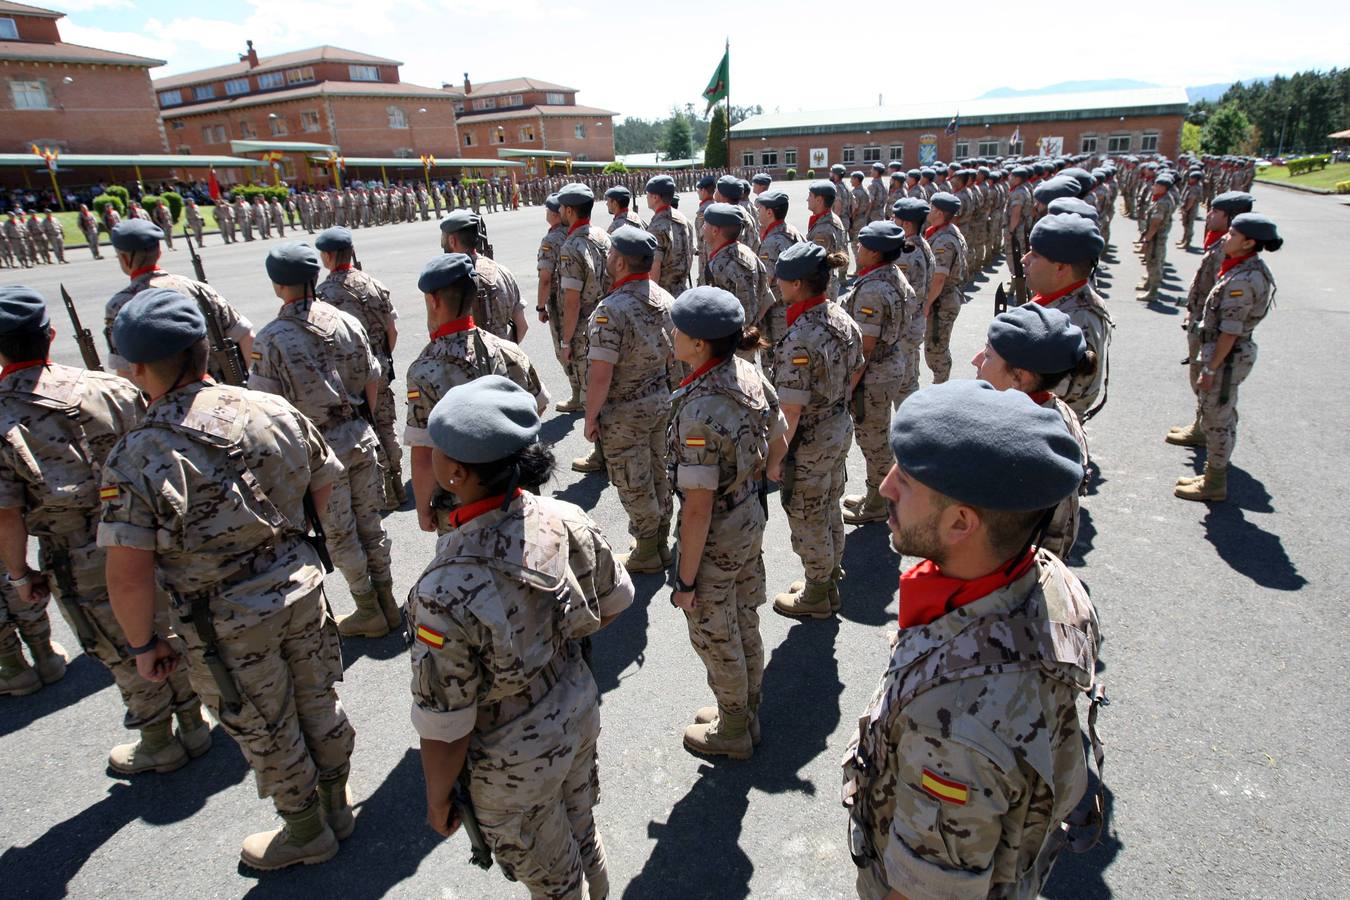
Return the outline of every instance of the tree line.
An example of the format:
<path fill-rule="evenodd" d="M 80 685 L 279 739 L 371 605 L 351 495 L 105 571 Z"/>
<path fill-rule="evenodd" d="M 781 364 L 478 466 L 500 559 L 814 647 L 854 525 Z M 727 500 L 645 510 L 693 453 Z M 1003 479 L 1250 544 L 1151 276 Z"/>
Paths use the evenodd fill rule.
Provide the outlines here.
<path fill-rule="evenodd" d="M 692 102 L 681 106 L 672 106 L 669 116 L 652 119 L 628 117 L 614 127 L 615 151 L 616 155 L 659 152 L 664 159 L 687 159 L 692 157 L 696 149 L 703 149 L 706 155 L 711 149 L 712 157 L 705 156 L 706 164 L 714 166 L 725 165 L 725 145 L 726 111 L 724 104 L 717 106 L 708 117 L 701 115 Z M 735 124 L 751 116 L 762 114 L 763 109 L 761 105 L 731 106 L 731 124 Z"/>
<path fill-rule="evenodd" d="M 1350 68 L 1334 68 L 1324 72 L 1314 70 L 1258 81 L 1233 83 L 1216 104 L 1203 101 L 1192 104 L 1187 119 L 1189 125 L 1198 127 L 1199 150 L 1216 154 L 1243 153 L 1257 155 L 1269 155 L 1324 151 L 1331 146 L 1330 133 L 1350 129 Z"/>

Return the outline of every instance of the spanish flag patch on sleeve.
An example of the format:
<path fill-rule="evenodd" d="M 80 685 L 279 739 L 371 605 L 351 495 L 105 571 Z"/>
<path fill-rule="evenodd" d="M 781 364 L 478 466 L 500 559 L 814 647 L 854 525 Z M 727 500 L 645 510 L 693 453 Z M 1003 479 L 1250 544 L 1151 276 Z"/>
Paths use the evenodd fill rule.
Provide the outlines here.
<path fill-rule="evenodd" d="M 445 639 L 443 634 L 423 625 L 418 625 L 416 629 L 416 639 L 438 650 L 444 646 Z"/>
<path fill-rule="evenodd" d="M 924 791 L 939 800 L 957 805 L 965 805 L 969 798 L 969 789 L 967 785 L 941 777 L 926 767 L 922 769 L 921 786 Z"/>
<path fill-rule="evenodd" d="M 250 351 L 250 355 L 253 360 L 258 361 L 262 360 L 262 354 L 258 351 Z"/>
<path fill-rule="evenodd" d="M 1241 289 L 1234 289 L 1229 291 L 1230 298 L 1241 297 L 1245 292 Z"/>
<path fill-rule="evenodd" d="M 866 307 L 861 307 L 860 310 L 861 313 L 866 316 L 870 316 L 875 314 L 875 309 Z"/>
<path fill-rule="evenodd" d="M 810 360 L 809 356 L 802 355 L 804 356 L 795 356 L 791 358 L 792 364 L 800 366 L 809 364 Z"/>
<path fill-rule="evenodd" d="M 420 399 L 421 393 L 419 389 L 412 389 L 407 392 L 407 400 L 412 401 Z"/>
<path fill-rule="evenodd" d="M 688 447 L 700 448 L 706 446 L 706 439 L 701 437 L 689 437 L 685 439 L 685 445 Z"/>
<path fill-rule="evenodd" d="M 602 316 L 596 316 L 595 319 L 596 324 L 608 324 L 609 318 L 606 316 L 600 315 Z"/>
<path fill-rule="evenodd" d="M 116 485 L 100 488 L 99 497 L 100 501 L 108 502 L 116 500 L 119 495 L 119 489 Z"/>

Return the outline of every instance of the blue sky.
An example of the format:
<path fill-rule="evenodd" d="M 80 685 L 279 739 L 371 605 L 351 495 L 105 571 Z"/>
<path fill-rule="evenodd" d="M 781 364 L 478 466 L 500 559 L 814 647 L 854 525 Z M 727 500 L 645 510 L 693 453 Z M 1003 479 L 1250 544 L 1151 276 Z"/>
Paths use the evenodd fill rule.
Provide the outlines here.
<path fill-rule="evenodd" d="M 68 13 L 60 23 L 64 39 L 169 60 L 153 77 L 234 61 L 251 37 L 262 56 L 327 43 L 401 60 L 403 80 L 424 85 L 459 84 L 467 70 L 475 83 L 524 74 L 577 87 L 580 102 L 638 116 L 662 116 L 673 103 L 697 102 L 732 33 L 732 100 L 784 111 L 864 106 L 916 99 L 965 99 L 999 86 L 1027 88 L 1068 80 L 1127 77 L 1169 85 L 1197 85 L 1303 69 L 1350 65 L 1350 16 L 1341 2 L 1300 0 L 1296 16 L 1272 2 L 1179 3 L 1107 5 L 1102 14 L 1060 3 L 1025 2 L 1012 7 L 1019 22 L 1011 23 L 1007 4 L 968 4 L 961 27 L 928 4 L 917 15 L 901 5 L 871 16 L 855 11 L 823 21 L 816 0 L 779 0 L 771 4 L 697 0 L 660 3 L 571 0 L 223 0 L 207 3 L 138 0 L 53 0 L 48 6 Z M 907 21 L 928 19 L 912 36 Z M 857 36 L 848 51 L 840 38 L 850 32 Z"/>

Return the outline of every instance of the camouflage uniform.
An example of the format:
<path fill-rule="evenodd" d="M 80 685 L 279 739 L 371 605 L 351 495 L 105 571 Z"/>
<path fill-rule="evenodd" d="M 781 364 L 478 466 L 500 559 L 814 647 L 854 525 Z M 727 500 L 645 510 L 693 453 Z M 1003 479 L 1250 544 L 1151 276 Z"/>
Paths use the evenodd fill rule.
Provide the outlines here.
<path fill-rule="evenodd" d="M 34 260 L 38 262 L 38 257 L 42 257 L 40 261 L 46 264 L 51 264 L 51 255 L 46 235 L 43 230 L 41 220 L 34 214 L 27 219 L 26 228 L 30 245 L 33 249 L 32 254 Z"/>
<path fill-rule="evenodd" d="M 690 286 L 695 242 L 692 223 L 678 210 L 668 205 L 657 210 L 647 228 L 657 241 L 660 266 L 659 285 L 673 296 L 677 296 Z"/>
<path fill-rule="evenodd" d="M 646 226 L 643 222 L 641 218 L 636 212 L 629 208 L 620 211 L 612 220 L 607 229 L 607 234 L 611 234 L 619 228 L 628 225 L 641 229 L 646 230 Z"/>
<path fill-rule="evenodd" d="M 41 220 L 41 228 L 47 242 L 59 263 L 65 263 L 64 252 L 64 230 L 59 220 L 53 216 L 49 216 Z"/>
<path fill-rule="evenodd" d="M 1147 274 L 1142 290 L 1148 294 L 1153 294 L 1159 289 L 1163 280 L 1168 237 L 1175 209 L 1175 203 L 1170 192 L 1164 194 L 1151 204 L 1145 216 L 1142 220 L 1145 234 L 1156 222 L 1158 226 L 1153 239 L 1146 243 L 1143 249 Z"/>
<path fill-rule="evenodd" d="M 667 438 L 672 480 L 676 491 L 698 489 L 715 491 L 712 515 L 695 582 L 698 607 L 685 613 L 691 644 L 706 668 L 708 681 L 720 709 L 737 715 L 758 708 L 765 660 L 757 610 L 767 599 L 762 546 L 766 517 L 760 493 L 770 442 L 786 430 L 774 391 L 752 363 L 735 356 L 674 392 Z"/>
<path fill-rule="evenodd" d="M 283 305 L 277 316 L 257 336 L 252 353 L 249 388 L 283 396 L 318 427 L 344 469 L 334 482 L 330 500 L 321 514 L 333 563 L 343 574 L 353 594 L 368 594 L 376 582 L 391 583 L 390 541 L 382 526 L 383 482 L 377 459 L 378 440 L 368 422 L 358 412 L 366 384 L 377 377 L 380 370 L 359 320 L 320 300 L 304 298 Z"/>
<path fill-rule="evenodd" d="M 778 256 L 793 244 L 806 240 L 796 228 L 785 221 L 773 223 L 761 233 L 761 242 L 758 256 L 767 275 L 767 283 L 773 298 L 773 304 L 761 321 L 761 334 L 771 347 L 786 333 L 786 307 L 773 274 Z"/>
<path fill-rule="evenodd" d="M 1061 501 L 1056 507 L 1051 521 L 1039 545 L 1043 549 L 1053 553 L 1063 560 L 1067 560 L 1075 544 L 1079 528 L 1080 495 L 1086 488 L 1087 473 L 1090 465 L 1090 457 L 1086 436 L 1078 416 L 1069 406 L 1056 396 L 1051 395 L 1039 405 L 1055 410 L 1063 418 L 1066 428 L 1078 443 L 1085 471 L 1084 483 L 1080 488 Z"/>
<path fill-rule="evenodd" d="M 901 629 L 885 674 L 844 757 L 843 801 L 850 817 L 850 848 L 859 867 L 857 890 L 864 900 L 880 900 L 892 889 L 915 896 L 1035 898 L 1065 840 L 1061 827 L 1088 787 L 1088 770 L 1076 699 L 1091 688 L 1099 639 L 1096 615 L 1084 588 L 1057 558 L 1041 550 L 1029 570 L 1008 585 L 922 625 Z"/>
<path fill-rule="evenodd" d="M 866 215 L 867 224 L 888 217 L 889 211 L 887 204 L 887 187 L 884 181 L 879 177 L 873 177 L 867 186 L 868 204 Z"/>
<path fill-rule="evenodd" d="M 746 327 L 757 326 L 774 302 L 774 297 L 769 287 L 770 276 L 752 249 L 738 241 L 732 241 L 712 251 L 709 256 L 706 283 L 730 292 L 740 300 L 744 310 Z M 756 354 L 753 350 L 743 354 L 752 360 Z"/>
<path fill-rule="evenodd" d="M 122 438 L 110 453 L 102 478 L 103 509 L 97 537 L 99 547 L 121 546 L 155 553 L 157 580 L 172 594 L 177 636 L 168 639 L 184 659 L 190 684 L 238 745 L 255 773 L 260 797 L 270 797 L 283 815 L 309 810 L 319 782 L 346 777 L 355 736 L 333 688 L 343 673 L 337 632 L 321 598 L 323 573 L 314 550 L 302 539 L 303 492 L 333 482 L 342 468 L 314 425 L 281 398 L 234 387 L 194 381 L 153 401 L 143 424 Z M 228 672 L 229 685 L 218 682 L 210 666 L 209 642 Z M 222 688 L 238 693 L 239 703 L 222 700 Z M 215 641 L 199 629 L 199 621 L 208 621 Z"/>
<path fill-rule="evenodd" d="M 694 229 L 697 253 L 699 264 L 698 279 L 697 284 L 706 284 L 705 278 L 707 265 L 707 255 L 709 251 L 704 236 L 703 229 L 705 209 L 714 201 L 709 200 L 700 203 L 695 216 Z"/>
<path fill-rule="evenodd" d="M 1187 342 L 1189 366 L 1189 380 L 1193 390 L 1198 390 L 1197 385 L 1201 367 L 1200 354 L 1201 341 L 1200 336 L 1203 325 L 1205 303 L 1218 277 L 1220 268 L 1225 258 L 1222 236 L 1206 248 L 1188 291 L 1186 313 L 1189 324 L 1187 328 Z M 1197 401 L 1197 423 L 1199 419 L 1199 405 Z"/>
<path fill-rule="evenodd" d="M 950 344 L 954 324 L 965 301 L 963 286 L 968 276 L 968 248 L 964 237 L 955 224 L 949 224 L 926 236 L 933 254 L 934 268 L 930 278 L 939 274 L 947 276 L 942 291 L 934 303 L 927 321 L 924 349 L 925 361 L 933 376 L 933 383 L 944 383 L 950 375 L 952 363 Z"/>
<path fill-rule="evenodd" d="M 408 614 L 414 638 L 411 653 L 414 726 L 422 739 L 451 743 L 471 735 L 465 762 L 469 772 L 469 793 L 488 844 L 506 876 L 525 885 L 533 897 L 582 897 L 583 878 L 596 900 L 607 896 L 608 880 L 604 849 L 592 814 L 599 797 L 597 742 L 600 726 L 597 686 L 574 643 L 632 604 L 634 589 L 628 574 L 615 560 L 597 525 L 579 507 L 521 492 L 504 512 L 496 504 L 441 538 L 436 555 L 409 595 Z"/>
<path fill-rule="evenodd" d="M 792 547 L 802 561 L 808 582 L 830 582 L 832 572 L 841 564 L 844 548 L 843 521 L 839 503 L 845 487 L 847 453 L 852 439 L 853 423 L 847 412 L 850 378 L 863 365 L 860 328 L 839 305 L 827 300 L 803 312 L 787 326 L 787 332 L 774 351 L 775 386 L 781 403 L 803 407 L 784 465 L 784 478 L 793 480 L 792 488 L 781 493 L 790 528 Z"/>
<path fill-rule="evenodd" d="M 861 185 L 850 188 L 850 220 L 848 228 L 848 238 L 855 260 L 857 256 L 858 236 L 862 227 L 869 221 L 868 216 L 871 201 L 867 189 Z"/>
<path fill-rule="evenodd" d="M 805 239 L 826 248 L 827 253 L 837 251 L 847 254 L 849 250 L 849 236 L 838 216 L 831 212 L 810 216 Z M 838 269 L 832 273 L 826 296 L 831 299 L 836 299 L 841 288 L 842 275 Z"/>
<path fill-rule="evenodd" d="M 537 255 L 537 270 L 541 272 L 547 271 L 551 277 L 550 294 L 546 302 L 548 321 L 554 352 L 567 377 L 574 396 L 581 396 L 581 385 L 578 380 L 577 364 L 563 360 L 561 342 L 562 314 L 561 291 L 558 272 L 560 250 L 567 237 L 567 227 L 561 223 L 550 228 L 542 240 Z"/>
<path fill-rule="evenodd" d="M 129 284 L 111 297 L 105 307 L 105 335 L 109 350 L 107 366 L 110 371 L 128 371 L 132 367 L 117 351 L 112 339 L 112 327 L 117 315 L 125 304 L 142 291 L 152 288 L 161 288 L 175 290 L 198 302 L 204 314 L 209 310 L 214 317 L 223 335 L 237 342 L 251 333 L 253 324 L 208 285 L 185 277 L 172 274 L 157 267 L 136 275 Z M 213 358 L 208 363 L 208 374 L 218 381 L 224 381 L 224 373 Z"/>
<path fill-rule="evenodd" d="M 588 321 L 597 304 L 610 290 L 610 277 L 606 265 L 606 258 L 611 245 L 607 234 L 587 221 L 578 223 L 568 234 L 559 252 L 559 261 L 556 275 L 561 299 L 568 290 L 580 291 L 580 298 L 577 325 L 571 340 L 572 358 L 584 399 L 587 380 L 585 361 L 588 357 Z"/>
<path fill-rule="evenodd" d="M 907 237 L 905 247 L 895 262 L 896 267 L 911 285 L 917 301 L 916 320 L 911 328 L 903 328 L 900 336 L 901 348 L 905 358 L 904 375 L 897 397 L 896 407 L 919 388 L 920 350 L 926 336 L 927 322 L 923 316 L 923 307 L 936 263 L 931 248 L 920 231 L 914 235 Z"/>
<path fill-rule="evenodd" d="M 1101 297 L 1086 280 L 1064 295 L 1048 302 L 1037 300 L 1042 305 L 1059 310 L 1069 316 L 1070 320 L 1082 330 L 1088 347 L 1097 357 L 1096 371 L 1090 376 L 1073 376 L 1068 385 L 1059 395 L 1080 418 L 1085 417 L 1105 390 L 1109 368 L 1109 349 L 1114 325 Z"/>
<path fill-rule="evenodd" d="M 227 202 L 220 202 L 215 207 L 215 217 L 224 243 L 230 244 L 235 242 L 235 227 L 233 207 Z M 308 206 L 302 206 L 303 211 Z"/>
<path fill-rule="evenodd" d="M 518 284 L 513 274 L 501 264 L 486 256 L 474 252 L 473 256 L 478 294 L 473 310 L 475 321 L 479 328 L 505 340 L 516 341 L 516 314 L 524 309 Z"/>
<path fill-rule="evenodd" d="M 203 232 L 205 221 L 198 207 L 194 203 L 186 206 L 185 211 L 186 221 L 189 227 L 191 228 L 199 247 L 204 246 L 202 242 Z"/>
<path fill-rule="evenodd" d="M 1180 207 L 1180 213 L 1183 229 L 1181 244 L 1188 249 L 1193 242 L 1194 225 L 1198 215 L 1203 194 L 1203 189 L 1201 185 L 1188 179 L 1187 185 L 1183 190 Z"/>
<path fill-rule="evenodd" d="M 11 251 L 21 267 L 27 268 L 32 265 L 31 248 L 28 241 L 26 228 L 15 218 L 11 216 L 4 224 L 4 233 Z"/>
<path fill-rule="evenodd" d="M 669 312 L 674 298 L 644 276 L 624 281 L 598 304 L 588 320 L 588 359 L 608 363 L 614 367 L 611 383 L 598 419 L 600 442 L 610 481 L 614 485 L 629 519 L 629 533 L 638 540 L 658 538 L 664 548 L 671 518 L 671 494 L 666 472 L 665 426 L 670 414 L 670 365 L 673 360 L 673 325 Z"/>

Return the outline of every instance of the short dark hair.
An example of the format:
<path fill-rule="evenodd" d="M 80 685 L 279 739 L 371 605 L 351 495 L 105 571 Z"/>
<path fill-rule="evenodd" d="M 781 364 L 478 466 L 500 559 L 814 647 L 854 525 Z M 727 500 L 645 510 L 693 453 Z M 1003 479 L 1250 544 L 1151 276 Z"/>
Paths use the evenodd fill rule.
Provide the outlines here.
<path fill-rule="evenodd" d="M 997 510 L 963 503 L 973 509 L 985 527 L 987 543 L 995 555 L 1002 559 L 1008 559 L 1026 547 L 1032 538 L 1047 510 L 1042 509 L 1028 510 Z M 951 497 L 935 492 L 934 504 L 940 510 L 959 502 Z"/>
<path fill-rule="evenodd" d="M 0 336 L 0 354 L 13 363 L 27 362 L 47 359 L 51 341 L 50 330 L 47 326 L 39 329 L 25 329 Z"/>
<path fill-rule="evenodd" d="M 206 373 L 209 351 L 207 339 L 204 337 L 185 349 L 162 359 L 147 363 L 147 369 L 160 380 L 173 380 L 180 383 L 185 377 L 189 379 L 198 379 Z"/>
<path fill-rule="evenodd" d="M 581 219 L 587 219 L 591 217 L 594 205 L 594 200 L 587 200 L 576 203 L 563 204 L 572 207 Z"/>
<path fill-rule="evenodd" d="M 505 458 L 487 463 L 465 464 L 466 468 L 473 473 L 483 488 L 493 493 L 506 491 L 514 474 L 517 487 L 537 493 L 538 489 L 552 477 L 556 464 L 555 458 L 551 450 L 541 443 L 536 442 Z"/>
<path fill-rule="evenodd" d="M 1094 375 L 1097 370 L 1097 356 L 1094 351 L 1088 349 L 1075 367 L 1067 371 L 1056 373 L 1037 373 L 1036 391 L 1047 391 L 1051 390 L 1065 379 L 1071 377 L 1088 377 Z"/>
<path fill-rule="evenodd" d="M 472 305 L 477 296 L 477 283 L 474 278 L 469 277 L 434 292 L 434 296 L 449 305 L 453 305 L 456 310 L 456 318 L 461 318 L 472 311 Z"/>
<path fill-rule="evenodd" d="M 637 273 L 649 273 L 654 265 L 654 254 L 650 253 L 644 253 L 640 255 L 635 255 L 625 254 L 621 252 L 617 254 L 624 259 L 629 267 L 630 271 Z"/>

